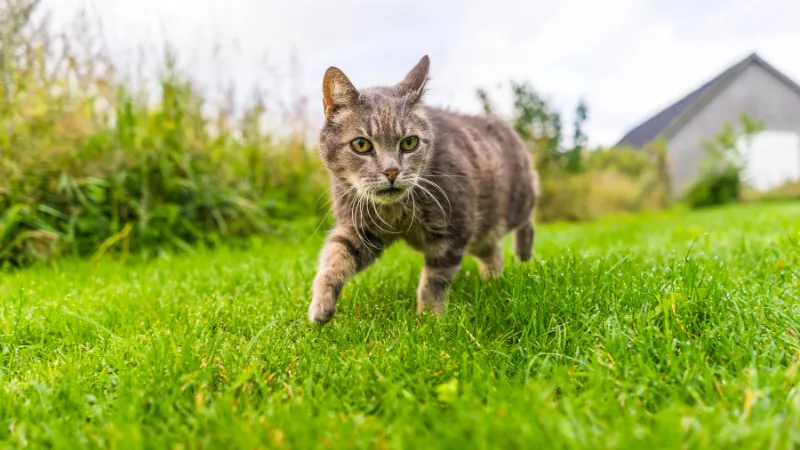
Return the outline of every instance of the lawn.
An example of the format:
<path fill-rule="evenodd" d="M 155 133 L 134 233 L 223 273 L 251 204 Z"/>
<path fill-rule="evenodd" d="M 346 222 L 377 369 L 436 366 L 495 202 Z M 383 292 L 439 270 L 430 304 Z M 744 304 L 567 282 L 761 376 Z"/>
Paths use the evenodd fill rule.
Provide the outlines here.
<path fill-rule="evenodd" d="M 323 233 L 301 224 L 294 238 L 260 240 L 247 250 L 220 249 L 149 261 L 68 261 L 0 274 L 0 386 L 0 442 L 12 447 L 201 448 L 642 448 L 710 447 L 785 448 L 800 444 L 800 346 L 800 202 L 726 208 L 695 213 L 675 212 L 577 225 L 551 225 L 538 228 L 536 261 L 522 266 L 508 254 L 504 277 L 482 285 L 474 261 L 467 261 L 453 288 L 445 319 L 415 315 L 415 289 L 422 258 L 400 244 L 346 286 L 334 320 L 324 328 L 310 325 L 306 318 L 310 286 Z"/>

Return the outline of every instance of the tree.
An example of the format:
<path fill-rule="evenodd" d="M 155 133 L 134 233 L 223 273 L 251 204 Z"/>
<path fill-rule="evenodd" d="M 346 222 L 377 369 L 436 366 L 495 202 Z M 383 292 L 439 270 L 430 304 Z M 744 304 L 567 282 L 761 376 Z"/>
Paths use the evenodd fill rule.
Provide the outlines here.
<path fill-rule="evenodd" d="M 484 114 L 489 115 L 493 115 L 495 110 L 491 100 L 487 91 L 483 88 L 479 88 L 476 93 L 478 98 L 481 103 Z"/>
<path fill-rule="evenodd" d="M 511 124 L 530 150 L 536 156 L 538 169 L 543 172 L 560 171 L 578 172 L 582 170 L 583 160 L 582 152 L 586 147 L 588 140 L 583 127 L 588 117 L 588 106 L 582 98 L 576 107 L 572 148 L 568 149 L 562 148 L 563 130 L 561 114 L 553 109 L 547 100 L 528 82 L 510 81 L 513 111 L 510 120 Z M 486 115 L 494 114 L 496 109 L 488 92 L 484 89 L 477 89 L 476 94 Z"/>
<path fill-rule="evenodd" d="M 579 172 L 583 170 L 583 151 L 586 147 L 588 140 L 583 128 L 588 116 L 588 107 L 584 100 L 580 99 L 575 111 L 573 138 L 573 144 L 571 149 L 565 152 L 566 166 L 566 170 L 570 172 Z"/>

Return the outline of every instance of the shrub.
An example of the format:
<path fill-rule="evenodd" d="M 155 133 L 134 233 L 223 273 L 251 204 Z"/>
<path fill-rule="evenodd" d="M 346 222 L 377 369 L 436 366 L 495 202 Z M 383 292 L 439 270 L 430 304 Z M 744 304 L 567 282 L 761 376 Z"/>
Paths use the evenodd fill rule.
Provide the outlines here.
<path fill-rule="evenodd" d="M 631 177 L 639 177 L 652 168 L 653 164 L 652 152 L 626 147 L 614 147 L 606 149 L 598 149 L 587 153 L 584 164 L 587 170 L 615 170 Z"/>
<path fill-rule="evenodd" d="M 545 222 L 552 221 L 585 221 L 598 219 L 607 216 L 651 210 L 663 209 L 669 205 L 664 203 L 664 198 L 668 198 L 666 189 L 661 186 L 655 186 L 650 190 L 647 185 L 647 179 L 643 177 L 634 177 L 613 169 L 607 170 L 588 170 L 582 173 L 568 175 L 560 178 L 550 177 L 542 180 L 542 194 L 537 211 L 537 219 Z"/>
<path fill-rule="evenodd" d="M 735 129 L 731 124 L 726 124 L 720 132 L 711 139 L 704 143 L 706 154 L 700 169 L 700 175 L 697 181 L 692 184 L 685 195 L 685 200 L 691 208 L 701 208 L 726 204 L 740 201 L 742 197 L 742 175 L 745 168 L 745 162 L 739 150 L 739 143 L 743 140 L 749 143 L 749 139 L 764 127 L 744 114 L 740 118 L 740 124 L 739 129 Z"/>
<path fill-rule="evenodd" d="M 15 1 L 2 15 L 0 28 L 16 31 L 11 39 L 4 33 L 0 87 L 0 263 L 24 264 L 62 254 L 102 256 L 106 251 L 119 249 L 150 254 L 176 249 L 188 249 L 196 243 L 215 244 L 221 240 L 274 231 L 281 221 L 316 210 L 316 200 L 328 184 L 316 155 L 298 139 L 278 141 L 261 127 L 266 106 L 257 98 L 237 117 L 232 110 L 220 108 L 213 114 L 202 114 L 209 104 L 189 78 L 181 73 L 174 56 L 169 50 L 158 83 L 157 94 L 130 90 L 130 84 L 116 74 L 114 67 L 98 54 L 82 55 L 67 37 L 54 37 L 42 23 L 33 24 L 31 12 L 38 2 Z"/>
<path fill-rule="evenodd" d="M 688 204 L 694 208 L 700 208 L 738 202 L 741 197 L 741 189 L 742 185 L 740 172 L 736 170 L 728 170 L 724 171 L 714 171 L 704 175 L 700 180 L 693 184 L 687 193 L 685 199 Z"/>
<path fill-rule="evenodd" d="M 561 114 L 553 109 L 546 99 L 536 92 L 530 84 L 511 82 L 510 86 L 513 99 L 513 106 L 510 122 L 521 137 L 534 157 L 541 180 L 542 193 L 536 216 L 542 221 L 579 221 L 596 219 L 606 215 L 664 208 L 671 204 L 671 193 L 666 161 L 666 152 L 663 142 L 657 141 L 643 149 L 615 148 L 589 150 L 585 148 L 586 138 L 583 132 L 584 123 L 588 116 L 588 107 L 583 101 L 579 102 L 575 110 L 573 142 L 569 148 L 563 148 L 562 140 Z M 479 90 L 477 94 L 486 114 L 495 114 L 496 109 L 487 91 Z"/>
<path fill-rule="evenodd" d="M 800 181 L 787 181 L 765 192 L 759 192 L 749 189 L 744 189 L 742 195 L 742 201 L 752 202 L 767 201 L 800 200 Z"/>

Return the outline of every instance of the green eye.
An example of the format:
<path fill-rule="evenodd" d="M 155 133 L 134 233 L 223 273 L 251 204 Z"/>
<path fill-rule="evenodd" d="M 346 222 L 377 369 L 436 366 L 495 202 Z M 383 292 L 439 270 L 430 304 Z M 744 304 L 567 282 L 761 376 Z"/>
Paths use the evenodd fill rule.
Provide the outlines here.
<path fill-rule="evenodd" d="M 371 142 L 364 138 L 359 137 L 351 141 L 351 146 L 355 152 L 360 153 L 367 153 L 372 150 L 372 146 Z"/>
<path fill-rule="evenodd" d="M 406 152 L 414 151 L 418 147 L 419 141 L 418 137 L 414 136 L 409 136 L 401 141 L 401 149 Z"/>

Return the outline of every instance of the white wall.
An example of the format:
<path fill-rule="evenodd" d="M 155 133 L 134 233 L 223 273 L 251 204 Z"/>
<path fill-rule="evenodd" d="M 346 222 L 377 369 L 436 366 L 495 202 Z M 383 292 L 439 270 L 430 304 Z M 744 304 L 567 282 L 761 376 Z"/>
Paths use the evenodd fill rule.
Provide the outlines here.
<path fill-rule="evenodd" d="M 800 134 L 780 131 L 764 131 L 753 137 L 749 145 L 741 139 L 739 146 L 746 161 L 745 180 L 753 188 L 760 191 L 768 190 L 788 181 L 795 181 L 800 180 Z"/>

